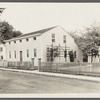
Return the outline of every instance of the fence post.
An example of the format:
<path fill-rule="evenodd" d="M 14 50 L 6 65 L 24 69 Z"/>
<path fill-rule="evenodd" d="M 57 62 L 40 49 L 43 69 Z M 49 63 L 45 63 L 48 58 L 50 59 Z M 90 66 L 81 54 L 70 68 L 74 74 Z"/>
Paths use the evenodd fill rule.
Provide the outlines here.
<path fill-rule="evenodd" d="M 32 62 L 32 69 L 34 69 L 34 58 L 31 58 Z"/>
<path fill-rule="evenodd" d="M 39 58 L 38 61 L 38 70 L 41 71 L 41 58 Z"/>

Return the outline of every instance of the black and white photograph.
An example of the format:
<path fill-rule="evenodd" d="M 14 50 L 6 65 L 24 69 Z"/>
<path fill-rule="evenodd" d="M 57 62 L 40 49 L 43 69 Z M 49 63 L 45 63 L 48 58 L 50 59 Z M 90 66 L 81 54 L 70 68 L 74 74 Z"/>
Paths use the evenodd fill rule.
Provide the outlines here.
<path fill-rule="evenodd" d="M 57 97 L 61 96 L 62 93 L 65 97 L 70 94 L 75 96 L 80 94 L 85 95 L 90 97 L 94 96 L 93 94 L 100 96 L 100 10 L 100 3 L 32 3 L 28 3 L 20 2 L 14 3 L 0 2 L 0 97 L 4 95 L 23 95 L 26 97 L 38 96 L 40 95 L 45 97 L 54 95 Z"/>

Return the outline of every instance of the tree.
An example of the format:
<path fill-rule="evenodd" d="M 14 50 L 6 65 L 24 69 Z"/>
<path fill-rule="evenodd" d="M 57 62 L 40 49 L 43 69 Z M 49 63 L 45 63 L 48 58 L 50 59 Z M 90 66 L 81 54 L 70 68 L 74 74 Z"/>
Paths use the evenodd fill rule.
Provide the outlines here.
<path fill-rule="evenodd" d="M 4 40 L 10 39 L 18 36 L 22 34 L 20 31 L 15 31 L 12 25 L 11 25 L 7 22 L 3 21 L 1 22 L 0 23 L 0 42 L 4 42 Z M 0 14 L 2 14 L 2 12 L 3 12 L 5 8 L 0 8 Z"/>
<path fill-rule="evenodd" d="M 20 31 L 13 31 L 12 33 L 12 37 L 16 37 L 22 34 Z"/>
<path fill-rule="evenodd" d="M 73 51 L 69 51 L 69 55 L 71 63 L 72 62 L 74 62 L 74 55 Z"/>
<path fill-rule="evenodd" d="M 82 36 L 80 36 L 74 33 L 78 33 L 76 32 L 71 32 L 71 35 L 74 37 L 75 41 L 79 47 L 83 52 L 83 57 L 84 61 L 87 61 L 86 57 L 87 59 L 87 55 L 90 51 L 92 55 L 93 56 L 97 56 L 98 54 L 98 46 L 100 46 L 100 23 L 95 23 L 89 27 L 84 27 L 86 28 L 82 31 L 80 31 L 81 35 Z"/>
<path fill-rule="evenodd" d="M 2 15 L 2 13 L 5 8 L 0 8 L 0 12 Z"/>
<path fill-rule="evenodd" d="M 8 22 L 2 21 L 4 22 L 0 22 L 0 41 L 3 42 L 1 41 L 13 38 L 22 34 L 20 31 L 15 31 L 12 25 L 11 26 Z"/>

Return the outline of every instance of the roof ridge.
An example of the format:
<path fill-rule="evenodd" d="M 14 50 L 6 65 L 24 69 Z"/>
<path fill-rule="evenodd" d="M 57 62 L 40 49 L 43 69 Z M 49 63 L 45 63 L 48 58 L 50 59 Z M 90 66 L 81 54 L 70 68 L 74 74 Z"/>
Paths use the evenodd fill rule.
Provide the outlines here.
<path fill-rule="evenodd" d="M 41 34 L 46 32 L 58 26 L 53 26 L 55 27 L 51 27 L 43 29 L 36 31 L 24 34 L 23 34 L 17 37 L 23 37 L 24 36 L 31 35 L 39 33 L 41 33 Z"/>

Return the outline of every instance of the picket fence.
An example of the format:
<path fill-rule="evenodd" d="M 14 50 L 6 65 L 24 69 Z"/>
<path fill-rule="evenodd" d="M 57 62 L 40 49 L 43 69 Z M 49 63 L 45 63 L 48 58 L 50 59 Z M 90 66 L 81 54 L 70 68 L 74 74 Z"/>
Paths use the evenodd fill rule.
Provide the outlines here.
<path fill-rule="evenodd" d="M 93 64 L 85 63 L 77 63 L 75 62 L 71 63 L 73 62 L 69 63 L 62 63 L 46 62 L 42 62 L 40 61 L 38 65 L 39 66 L 33 66 L 32 61 L 18 62 L 13 62 L 7 61 L 9 62 L 5 61 L 0 61 L 0 67 L 11 68 L 15 69 L 30 70 L 36 70 L 34 69 L 44 72 L 52 72 L 57 73 L 70 74 L 74 74 L 89 75 L 93 75 L 100 76 L 100 63 L 91 63 Z"/>
<path fill-rule="evenodd" d="M 100 77 L 100 63 L 91 63 L 93 64 L 85 63 L 74 63 L 76 62 L 72 63 L 55 63 L 47 62 L 49 63 L 43 62 L 42 61 L 40 68 L 39 67 L 40 71 L 45 72 L 53 72 L 57 73 L 72 74 L 82 74 L 93 75 L 97 75 L 98 76 L 99 75 Z"/>
<path fill-rule="evenodd" d="M 20 62 L 16 61 L 18 62 L 14 62 L 8 61 L 9 62 L 5 61 L 0 61 L 0 67 L 10 68 L 17 69 L 30 70 L 34 68 L 34 66 L 32 66 L 32 62 L 30 61 Z"/>

